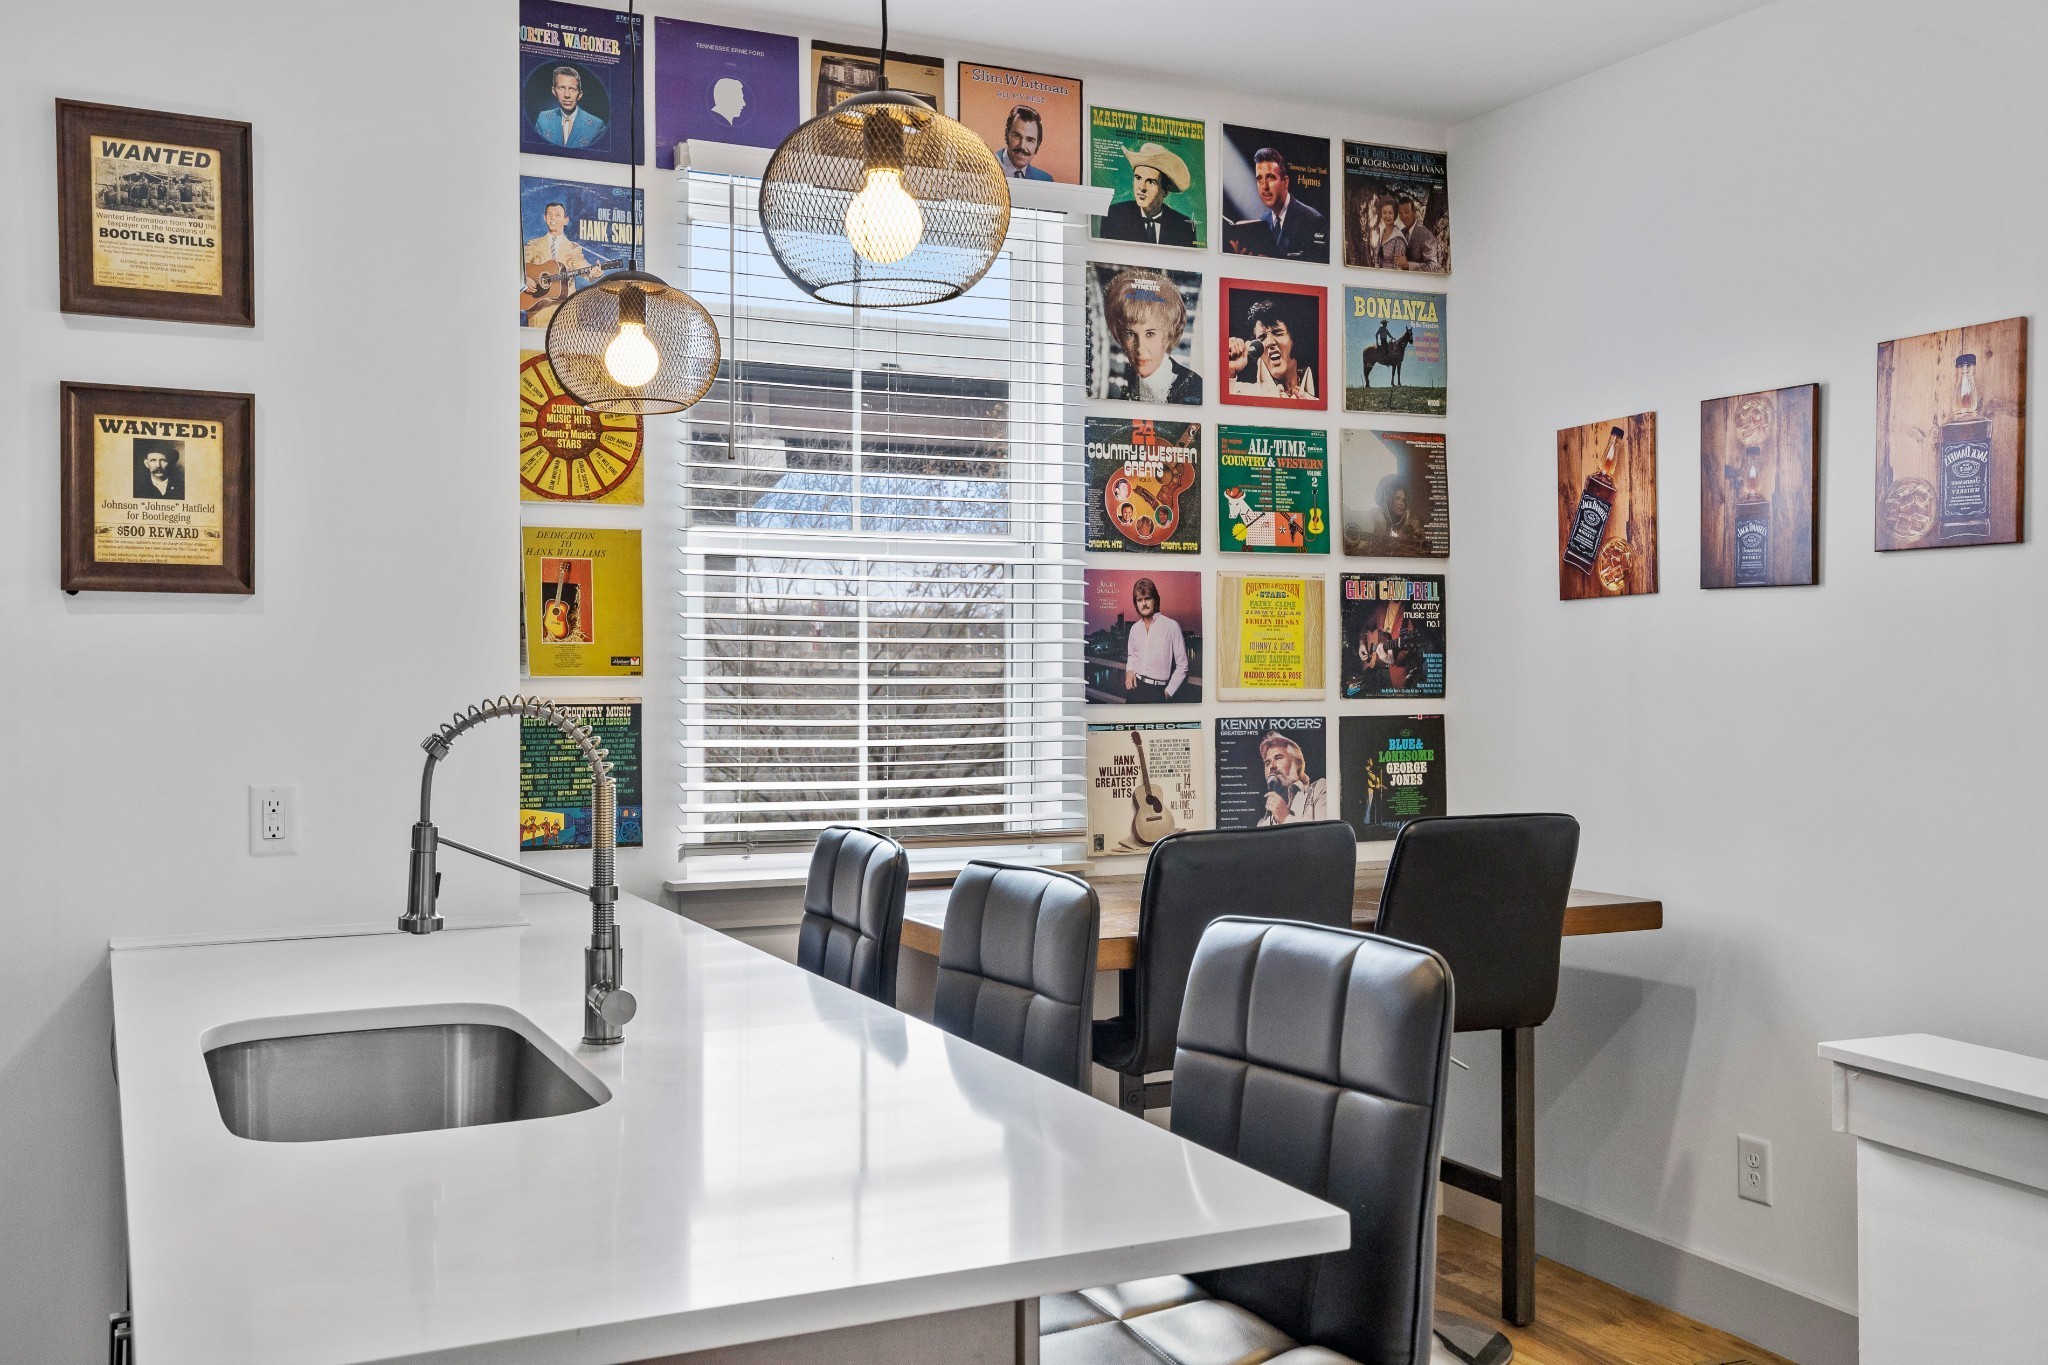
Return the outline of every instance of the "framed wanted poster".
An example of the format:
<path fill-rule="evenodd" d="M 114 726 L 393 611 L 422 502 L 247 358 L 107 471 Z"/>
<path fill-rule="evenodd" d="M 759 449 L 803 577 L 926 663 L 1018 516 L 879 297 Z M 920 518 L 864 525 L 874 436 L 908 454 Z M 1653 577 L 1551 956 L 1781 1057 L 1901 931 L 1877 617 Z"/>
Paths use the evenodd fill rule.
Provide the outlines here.
<path fill-rule="evenodd" d="M 254 326 L 251 127 L 245 123 L 62 100 L 56 102 L 60 261 L 60 308 L 66 312 L 242 326 Z"/>
<path fill-rule="evenodd" d="M 253 395 L 68 383 L 61 385 L 62 588 L 69 593 L 88 590 L 253 594 Z"/>

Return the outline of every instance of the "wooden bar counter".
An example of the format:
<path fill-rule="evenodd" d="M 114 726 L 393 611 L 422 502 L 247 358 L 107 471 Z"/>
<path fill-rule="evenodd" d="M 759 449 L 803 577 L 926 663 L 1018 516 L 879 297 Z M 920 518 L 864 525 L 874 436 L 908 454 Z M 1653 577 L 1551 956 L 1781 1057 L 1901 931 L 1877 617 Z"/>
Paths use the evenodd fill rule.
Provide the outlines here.
<path fill-rule="evenodd" d="M 1142 873 L 1101 874 L 1087 879 L 1096 887 L 1101 906 L 1101 925 L 1097 970 L 1128 970 L 1134 967 Z M 1563 932 L 1567 937 L 1658 929 L 1663 919 L 1661 900 L 1576 888 L 1570 894 Z M 936 957 L 941 950 L 949 886 L 926 886 L 908 892 L 902 946 Z M 1373 864 L 1359 867 L 1353 906 L 1354 926 L 1371 929 L 1384 880 L 1384 866 Z"/>

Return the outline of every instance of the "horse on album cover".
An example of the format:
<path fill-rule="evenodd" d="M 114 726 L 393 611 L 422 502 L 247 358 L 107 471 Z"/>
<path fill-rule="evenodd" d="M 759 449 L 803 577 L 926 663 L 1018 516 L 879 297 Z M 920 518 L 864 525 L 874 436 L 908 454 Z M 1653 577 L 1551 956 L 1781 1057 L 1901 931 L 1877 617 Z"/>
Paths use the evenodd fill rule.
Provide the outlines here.
<path fill-rule="evenodd" d="M 1401 387 L 1401 370 L 1407 348 L 1414 342 L 1414 331 L 1411 325 L 1398 337 L 1389 337 L 1383 325 L 1381 332 L 1383 339 L 1363 351 L 1364 388 L 1372 387 L 1371 379 L 1374 366 L 1384 365 L 1390 369 L 1389 387 Z"/>

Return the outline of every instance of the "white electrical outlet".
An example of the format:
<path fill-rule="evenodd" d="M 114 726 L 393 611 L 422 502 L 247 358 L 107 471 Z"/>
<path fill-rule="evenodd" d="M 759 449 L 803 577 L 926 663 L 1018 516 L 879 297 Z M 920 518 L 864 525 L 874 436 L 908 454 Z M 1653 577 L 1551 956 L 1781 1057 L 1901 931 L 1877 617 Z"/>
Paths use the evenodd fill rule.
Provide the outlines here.
<path fill-rule="evenodd" d="M 298 825 L 296 788 L 288 784 L 249 787 L 249 841 L 251 854 L 257 856 L 295 854 Z"/>
<path fill-rule="evenodd" d="M 1738 1194 L 1740 1198 L 1768 1206 L 1772 1204 L 1772 1189 L 1770 1159 L 1771 1149 L 1768 1140 L 1738 1134 Z"/>

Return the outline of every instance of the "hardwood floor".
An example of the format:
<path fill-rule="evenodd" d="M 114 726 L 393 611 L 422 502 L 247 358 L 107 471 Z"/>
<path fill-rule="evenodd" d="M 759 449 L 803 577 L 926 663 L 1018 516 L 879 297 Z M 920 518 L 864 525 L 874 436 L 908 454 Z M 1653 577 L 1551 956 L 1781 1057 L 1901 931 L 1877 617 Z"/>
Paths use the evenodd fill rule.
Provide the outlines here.
<path fill-rule="evenodd" d="M 1441 1309 L 1492 1323 L 1515 1343 L 1515 1365 L 1795 1365 L 1790 1361 L 1552 1261 L 1539 1258 L 1537 1268 L 1536 1322 L 1527 1328 L 1514 1328 L 1498 1320 L 1499 1241 L 1491 1235 L 1449 1218 L 1439 1218 L 1438 1299 Z"/>

